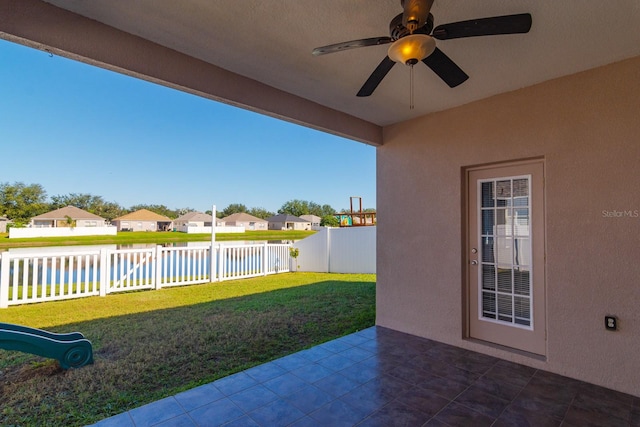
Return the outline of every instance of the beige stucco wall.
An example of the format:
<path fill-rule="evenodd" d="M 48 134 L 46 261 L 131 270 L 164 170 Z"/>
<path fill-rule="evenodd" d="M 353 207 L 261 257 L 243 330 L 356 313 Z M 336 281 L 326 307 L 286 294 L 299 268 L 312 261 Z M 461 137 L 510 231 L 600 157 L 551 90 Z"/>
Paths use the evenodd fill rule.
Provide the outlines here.
<path fill-rule="evenodd" d="M 49 220 L 32 220 L 33 227 L 69 227 L 67 223 L 66 219 L 53 219 Z M 77 219 L 76 222 L 75 227 L 103 227 L 107 225 L 104 219 L 100 219 Z"/>
<path fill-rule="evenodd" d="M 77 228 L 78 227 L 103 227 L 107 225 L 104 219 L 94 219 L 93 220 L 87 219 L 78 219 L 76 223 Z"/>
<path fill-rule="evenodd" d="M 273 230 L 311 230 L 311 222 L 270 222 L 268 225 L 268 229 Z"/>
<path fill-rule="evenodd" d="M 295 223 L 294 224 L 294 230 L 311 230 L 311 222 L 297 222 Z"/>
<path fill-rule="evenodd" d="M 135 220 L 117 220 L 112 222 L 117 228 L 119 232 L 124 228 L 128 229 L 131 231 L 154 231 L 158 230 L 156 221 Z"/>
<path fill-rule="evenodd" d="M 246 230 L 266 230 L 268 227 L 268 223 L 267 221 L 261 222 L 263 221 L 254 221 L 256 222 L 250 221 L 239 221 L 235 222 L 232 222 L 226 225 L 232 225 L 245 227 Z M 253 228 L 251 225 L 253 222 Z"/>
<path fill-rule="evenodd" d="M 496 356 L 640 396 L 640 218 L 633 215 L 640 207 L 640 59 L 635 58 L 498 96 L 389 127 L 384 129 L 384 145 L 377 151 L 378 215 L 377 324 Z M 463 339 L 463 254 L 462 171 L 468 166 L 533 157 L 545 158 L 546 193 L 546 241 L 547 357 L 541 360 Z M 619 317 L 619 332 L 605 331 L 604 315 L 611 314 Z M 602 211 L 632 211 L 630 216 L 614 217 Z"/>

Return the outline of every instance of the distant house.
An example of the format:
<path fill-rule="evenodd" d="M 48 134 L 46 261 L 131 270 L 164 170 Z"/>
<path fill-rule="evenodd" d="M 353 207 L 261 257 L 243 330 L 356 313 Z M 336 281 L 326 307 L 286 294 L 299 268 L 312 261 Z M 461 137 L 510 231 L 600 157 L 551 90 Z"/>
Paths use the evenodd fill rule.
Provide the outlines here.
<path fill-rule="evenodd" d="M 0 217 L 0 233 L 6 233 L 7 231 L 7 227 L 12 221 L 5 217 Z"/>
<path fill-rule="evenodd" d="M 226 217 L 221 220 L 224 224 L 224 226 L 241 226 L 245 227 L 245 230 L 268 230 L 268 221 L 251 215 L 243 212 L 241 213 L 235 213 Z"/>
<path fill-rule="evenodd" d="M 301 215 L 300 218 L 306 221 L 310 221 L 312 229 L 314 229 L 314 227 L 320 227 L 321 217 L 314 215 Z"/>
<path fill-rule="evenodd" d="M 112 224 L 116 226 L 118 231 L 170 231 L 173 227 L 173 220 L 167 217 L 150 211 L 146 209 L 142 209 L 111 220 Z"/>
<path fill-rule="evenodd" d="M 287 214 L 280 214 L 267 218 L 268 223 L 268 229 L 273 230 L 311 230 L 311 222 L 296 216 Z"/>
<path fill-rule="evenodd" d="M 203 227 L 212 225 L 212 215 L 207 214 L 200 212 L 194 211 L 196 212 L 189 212 L 181 216 L 173 221 L 174 227 L 179 228 L 185 226 Z"/>
<path fill-rule="evenodd" d="M 99 216 L 73 206 L 67 206 L 33 217 L 30 222 L 30 227 L 35 228 L 77 227 L 104 227 L 108 225 L 106 220 Z M 74 222 L 69 223 L 70 220 Z"/>

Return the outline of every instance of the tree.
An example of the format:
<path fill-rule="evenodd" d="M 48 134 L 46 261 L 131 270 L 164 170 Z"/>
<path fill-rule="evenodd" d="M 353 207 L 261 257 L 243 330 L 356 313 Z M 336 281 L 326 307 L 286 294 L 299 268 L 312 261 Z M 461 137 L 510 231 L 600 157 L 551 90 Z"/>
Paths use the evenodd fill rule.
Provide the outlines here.
<path fill-rule="evenodd" d="M 75 227 L 77 223 L 75 219 L 74 219 L 68 215 L 65 215 L 65 222 L 68 227 L 73 228 Z"/>
<path fill-rule="evenodd" d="M 71 193 L 67 195 L 60 195 L 52 196 L 50 205 L 52 210 L 68 206 L 74 206 L 109 220 L 109 221 L 123 214 L 124 210 L 120 205 L 114 202 L 107 202 L 100 196 L 96 196 L 89 194 Z"/>
<path fill-rule="evenodd" d="M 254 207 L 250 209 L 247 213 L 261 219 L 266 219 L 272 216 L 274 216 L 274 213 L 267 210 L 263 208 L 258 207 Z"/>
<path fill-rule="evenodd" d="M 326 216 L 332 216 L 336 213 L 335 209 L 331 206 L 327 204 L 326 204 L 321 207 L 321 214 L 316 215 L 319 216 L 322 218 Z"/>
<path fill-rule="evenodd" d="M 299 267 L 297 264 L 297 258 L 299 255 L 299 248 L 289 247 L 289 249 L 290 257 L 294 259 L 293 260 L 295 267 L 295 271 L 297 272 Z"/>
<path fill-rule="evenodd" d="M 8 183 L 0 183 L 0 216 L 4 216 L 12 220 L 18 225 L 27 223 L 32 217 L 43 213 L 48 210 L 48 206 L 46 202 L 46 192 L 40 184 L 34 184 L 26 185 L 21 182 L 16 182 L 12 184 Z"/>
<path fill-rule="evenodd" d="M 102 217 L 110 221 L 117 217 L 121 216 L 125 214 L 125 209 L 115 202 L 105 202 L 100 209 L 96 209 L 93 213 Z"/>
<path fill-rule="evenodd" d="M 296 199 L 284 203 L 278 211 L 279 214 L 287 214 L 297 216 L 305 215 L 309 214 L 309 209 L 308 202 Z"/>
<path fill-rule="evenodd" d="M 322 209 L 320 205 L 316 203 L 311 201 L 308 201 L 304 202 L 303 200 L 303 204 L 306 204 L 307 215 L 323 216 L 322 215 Z"/>
<path fill-rule="evenodd" d="M 376 212 L 376 209 L 374 208 L 364 208 L 363 207 L 362 212 Z M 345 208 L 340 212 L 344 212 L 346 213 L 350 212 L 350 208 Z M 359 207 L 354 207 L 354 212 L 359 212 Z"/>
<path fill-rule="evenodd" d="M 320 226 L 331 227 L 338 227 L 340 224 L 338 218 L 337 218 L 333 215 L 326 215 L 321 218 Z"/>
<path fill-rule="evenodd" d="M 288 214 L 296 216 L 307 215 L 314 215 L 322 218 L 325 216 L 334 214 L 335 210 L 330 205 L 326 204 L 322 206 L 314 202 L 295 199 L 285 203 L 277 212 L 281 214 Z"/>
<path fill-rule="evenodd" d="M 197 210 L 187 207 L 186 208 L 182 208 L 176 209 L 176 211 L 180 217 L 190 212 L 194 212 Z M 208 214 L 211 214 L 211 211 L 209 211 Z"/>
<path fill-rule="evenodd" d="M 247 208 L 244 204 L 234 203 L 229 205 L 224 209 L 218 212 L 217 216 L 218 218 L 222 218 L 226 217 L 235 213 L 238 213 L 247 212 Z"/>
<path fill-rule="evenodd" d="M 136 211 L 141 209 L 145 209 L 170 218 L 173 219 L 177 218 L 179 216 L 177 211 L 170 209 L 164 205 L 157 205 L 153 204 L 149 205 L 143 204 L 139 204 L 130 207 L 129 211 L 131 212 Z"/>
<path fill-rule="evenodd" d="M 58 195 L 52 196 L 50 205 L 52 210 L 58 209 L 67 206 L 73 206 L 88 211 L 94 206 L 104 202 L 100 196 L 93 196 L 89 194 L 71 193 L 67 195 Z"/>

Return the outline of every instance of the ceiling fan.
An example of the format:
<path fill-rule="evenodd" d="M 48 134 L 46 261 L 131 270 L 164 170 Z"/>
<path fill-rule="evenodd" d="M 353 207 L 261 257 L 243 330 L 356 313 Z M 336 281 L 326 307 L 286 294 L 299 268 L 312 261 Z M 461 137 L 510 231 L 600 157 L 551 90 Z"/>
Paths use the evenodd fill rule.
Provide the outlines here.
<path fill-rule="evenodd" d="M 434 39 L 443 40 L 492 35 L 526 33 L 531 29 L 532 19 L 529 13 L 499 16 L 456 22 L 440 25 L 434 28 L 433 15 L 429 12 L 435 0 L 401 0 L 403 12 L 392 19 L 389 25 L 390 36 L 368 38 L 344 42 L 315 48 L 312 53 L 316 56 L 357 48 L 391 43 L 387 55 L 376 68 L 358 92 L 356 96 L 365 97 L 371 95 L 396 62 L 412 66 L 422 61 L 452 89 L 467 80 L 469 76 L 438 48 Z"/>

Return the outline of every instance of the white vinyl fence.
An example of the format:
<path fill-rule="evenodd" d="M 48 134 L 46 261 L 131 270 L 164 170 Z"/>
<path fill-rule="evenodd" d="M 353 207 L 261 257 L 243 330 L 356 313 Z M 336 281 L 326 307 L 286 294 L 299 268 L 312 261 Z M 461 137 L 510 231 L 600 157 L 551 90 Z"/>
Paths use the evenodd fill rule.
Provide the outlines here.
<path fill-rule="evenodd" d="M 103 296 L 115 292 L 150 289 L 244 278 L 287 272 L 290 264 L 289 245 L 261 243 L 248 245 L 216 245 L 213 256 L 214 274 L 211 274 L 211 245 L 202 247 L 157 247 L 141 249 L 87 249 L 80 252 L 71 250 L 56 252 L 44 251 L 40 253 L 6 252 L 0 254 L 0 308 L 22 304 L 95 296 Z"/>
<path fill-rule="evenodd" d="M 187 224 L 176 227 L 177 231 L 182 232 L 189 234 L 212 234 L 211 226 L 196 226 Z M 216 233 L 245 233 L 245 226 L 216 226 L 215 229 Z"/>
<path fill-rule="evenodd" d="M 293 246 L 299 249 L 299 254 L 297 261 L 298 271 L 305 271 L 339 273 L 376 273 L 376 226 L 362 226 L 360 227 L 330 228 L 323 228 L 317 233 L 293 244 Z M 296 271 L 296 265 L 292 268 Z"/>

